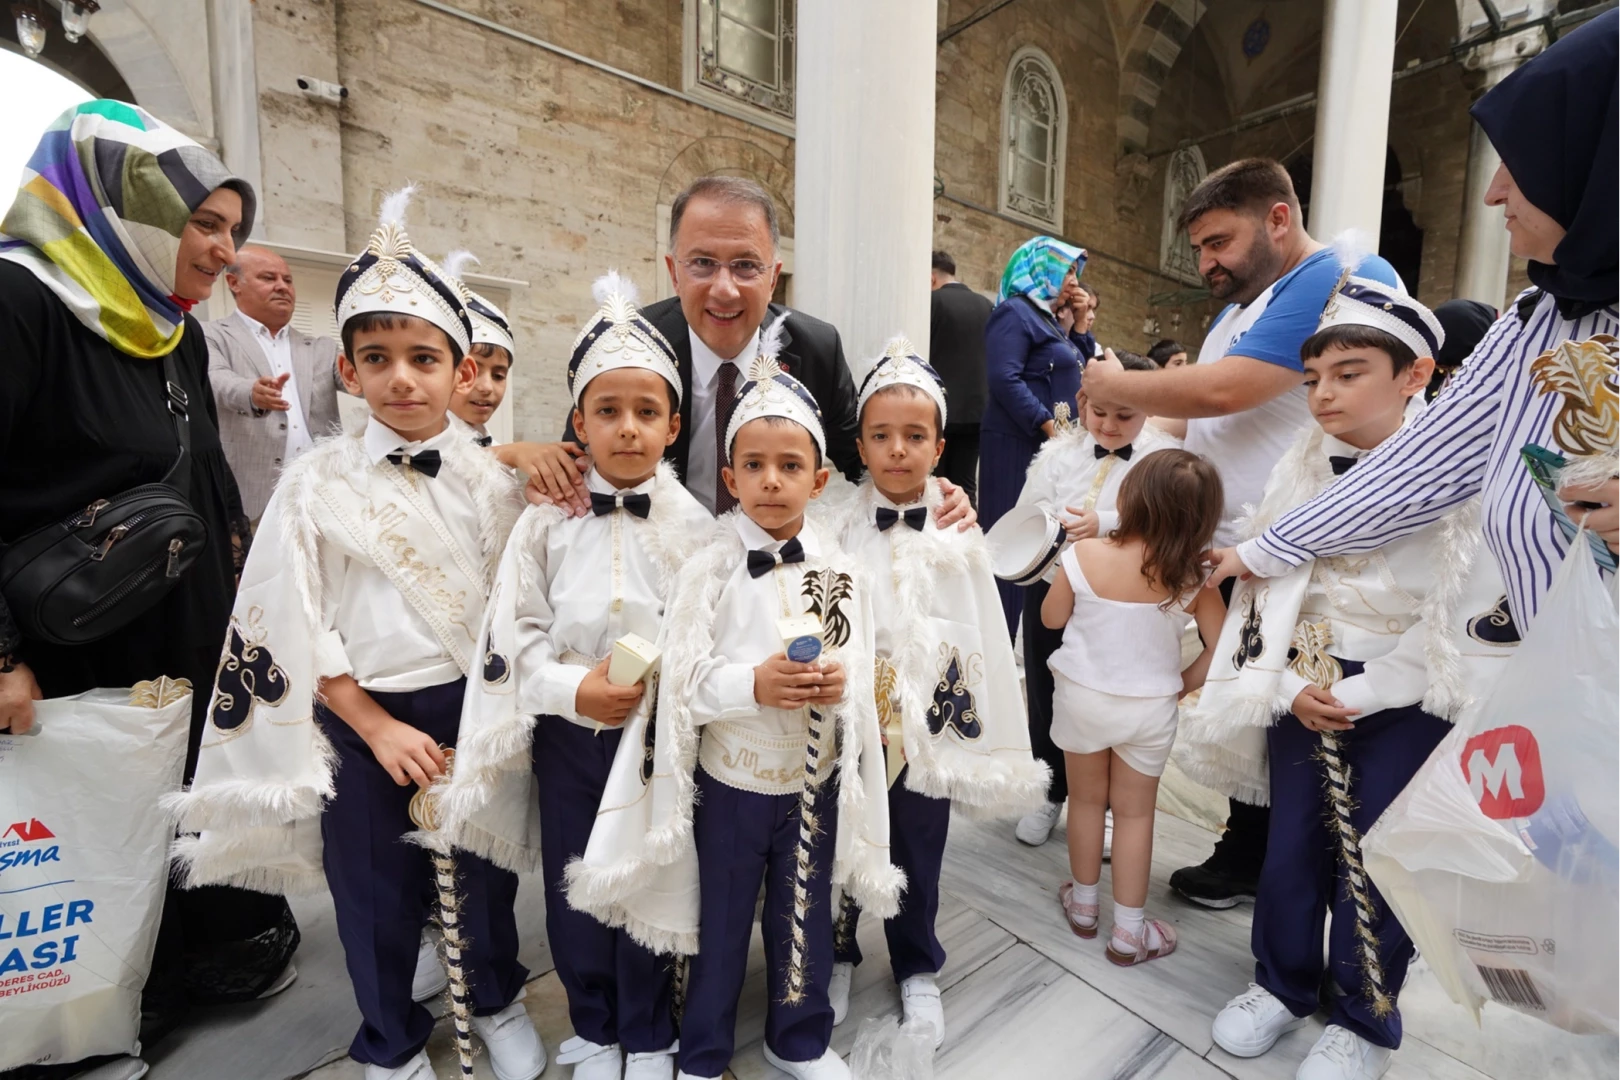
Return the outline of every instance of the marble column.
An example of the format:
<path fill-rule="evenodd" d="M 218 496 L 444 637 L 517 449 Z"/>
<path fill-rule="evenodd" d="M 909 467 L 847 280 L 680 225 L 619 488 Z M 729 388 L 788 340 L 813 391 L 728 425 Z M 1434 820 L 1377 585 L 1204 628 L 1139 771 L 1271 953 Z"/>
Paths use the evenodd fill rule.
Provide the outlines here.
<path fill-rule="evenodd" d="M 794 280 L 794 306 L 837 326 L 857 382 L 891 335 L 902 332 L 927 356 L 930 314 L 929 266 L 932 247 L 937 0 L 817 0 L 798 6 Z"/>
<path fill-rule="evenodd" d="M 1501 161 L 1497 153 L 1479 125 L 1471 124 L 1454 293 L 1456 298 L 1480 301 L 1502 310 L 1510 267 L 1510 238 L 1505 228 L 1502 208 L 1484 205 L 1484 195 Z M 1487 92 L 1521 64 L 1541 51 L 1547 45 L 1546 31 L 1538 26 L 1475 48 L 1464 58 L 1465 67 L 1479 78 L 1478 93 Z"/>
<path fill-rule="evenodd" d="M 1377 238 L 1380 231 L 1397 17 L 1397 0 L 1325 0 L 1324 7 L 1309 227 L 1312 237 L 1325 242 L 1347 228 L 1358 228 Z"/>
<path fill-rule="evenodd" d="M 253 6 L 250 0 L 209 0 L 207 11 L 215 131 L 222 159 L 233 172 L 253 185 L 256 192 L 263 192 L 259 128 L 258 97 L 253 38 Z M 262 236 L 263 218 L 254 226 Z"/>

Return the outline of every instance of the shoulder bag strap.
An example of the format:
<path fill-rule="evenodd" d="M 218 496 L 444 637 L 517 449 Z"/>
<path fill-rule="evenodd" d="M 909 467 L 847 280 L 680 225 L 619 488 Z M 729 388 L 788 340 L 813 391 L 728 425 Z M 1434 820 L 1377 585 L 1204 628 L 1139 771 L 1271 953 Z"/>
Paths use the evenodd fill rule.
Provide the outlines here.
<path fill-rule="evenodd" d="M 191 436 L 189 421 L 189 398 L 179 382 L 179 373 L 172 351 L 162 359 L 163 367 L 165 402 L 173 422 L 179 450 L 177 458 L 161 482 L 177 489 L 183 498 L 189 499 Z"/>

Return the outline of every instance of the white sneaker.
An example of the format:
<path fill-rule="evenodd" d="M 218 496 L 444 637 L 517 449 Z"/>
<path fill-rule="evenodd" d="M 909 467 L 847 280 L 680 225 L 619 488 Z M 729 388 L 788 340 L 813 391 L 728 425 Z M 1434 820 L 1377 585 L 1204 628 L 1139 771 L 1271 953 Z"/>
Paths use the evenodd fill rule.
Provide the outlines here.
<path fill-rule="evenodd" d="M 1047 841 L 1056 823 L 1062 808 L 1060 803 L 1047 803 L 1026 815 L 1017 823 L 1014 836 L 1022 843 L 1032 846 L 1040 846 Z"/>
<path fill-rule="evenodd" d="M 471 1023 L 474 1031 L 484 1043 L 491 1068 L 498 1080 L 533 1080 L 543 1072 L 547 1063 L 547 1055 L 542 1041 L 522 1002 L 521 996 L 498 1013 L 484 1017 L 472 1016 Z"/>
<path fill-rule="evenodd" d="M 1269 1050 L 1282 1035 L 1303 1025 L 1307 1018 L 1294 1016 L 1278 998 L 1257 984 L 1251 983 L 1247 991 L 1229 1001 L 1213 1021 L 1212 1036 L 1216 1044 L 1234 1056 L 1248 1058 L 1259 1056 Z"/>
<path fill-rule="evenodd" d="M 388 1068 L 372 1064 L 366 1066 L 366 1080 L 439 1080 L 425 1050 L 400 1067 Z"/>
<path fill-rule="evenodd" d="M 932 1028 L 932 1046 L 936 1051 L 944 1041 L 945 1033 L 944 1013 L 940 993 L 935 976 L 930 974 L 919 974 L 905 979 L 900 985 L 903 1025 L 910 1028 L 913 1024 L 924 1024 Z"/>
<path fill-rule="evenodd" d="M 846 1016 L 849 1003 L 854 964 L 849 962 L 834 962 L 829 982 L 828 997 L 832 1009 L 834 1026 L 841 1024 Z"/>
<path fill-rule="evenodd" d="M 620 1080 L 622 1074 L 621 1049 L 619 1044 L 603 1045 L 594 1043 L 574 1035 L 559 1046 L 557 1063 L 573 1065 L 572 1080 Z M 667 1078 L 668 1072 L 661 1074 Z"/>
<path fill-rule="evenodd" d="M 1342 1026 L 1330 1024 L 1309 1052 L 1296 1073 L 1296 1080 L 1378 1080 L 1389 1068 L 1392 1050 L 1375 1045 Z"/>
<path fill-rule="evenodd" d="M 425 930 L 421 937 L 412 988 L 412 999 L 417 1002 L 425 1002 L 435 998 L 444 991 L 448 984 L 448 976 L 440 960 L 436 946 L 430 934 Z"/>
<path fill-rule="evenodd" d="M 671 1080 L 675 1071 L 675 1062 L 680 1043 L 677 1041 L 665 1050 L 653 1052 L 637 1052 L 628 1054 L 622 1080 Z M 576 1070 L 576 1079 L 580 1075 Z"/>
<path fill-rule="evenodd" d="M 791 1062 L 780 1059 L 767 1044 L 764 1048 L 764 1056 L 769 1063 L 796 1080 L 852 1080 L 852 1074 L 848 1066 L 830 1046 L 820 1058 L 811 1061 Z"/>
<path fill-rule="evenodd" d="M 1105 824 L 1102 853 L 1102 860 L 1106 862 L 1111 861 L 1111 853 L 1114 825 L 1112 811 L 1108 809 L 1105 813 Z"/>

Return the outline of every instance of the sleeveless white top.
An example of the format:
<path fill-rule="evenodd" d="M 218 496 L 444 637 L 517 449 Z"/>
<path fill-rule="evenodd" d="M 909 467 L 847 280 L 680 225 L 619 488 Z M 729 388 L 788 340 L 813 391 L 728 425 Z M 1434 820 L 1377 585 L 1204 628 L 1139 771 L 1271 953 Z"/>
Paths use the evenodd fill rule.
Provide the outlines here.
<path fill-rule="evenodd" d="M 1061 647 L 1050 657 L 1049 668 L 1073 682 L 1096 691 L 1126 697 L 1161 697 L 1178 695 L 1182 689 L 1181 637 L 1188 620 L 1187 597 L 1165 610 L 1154 603 L 1118 601 L 1099 597 L 1088 583 L 1072 546 L 1064 551 L 1059 561 L 1075 594 L 1074 610 L 1064 629 Z"/>

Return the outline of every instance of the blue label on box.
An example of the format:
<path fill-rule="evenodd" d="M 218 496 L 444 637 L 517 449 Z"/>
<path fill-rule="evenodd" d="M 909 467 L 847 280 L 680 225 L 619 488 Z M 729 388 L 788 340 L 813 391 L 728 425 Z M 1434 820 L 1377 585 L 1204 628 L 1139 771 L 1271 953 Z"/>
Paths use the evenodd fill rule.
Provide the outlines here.
<path fill-rule="evenodd" d="M 788 644 L 785 653 L 789 660 L 800 663 L 809 663 L 814 661 L 820 656 L 822 649 L 822 642 L 820 637 L 816 635 L 805 635 L 794 639 Z"/>

